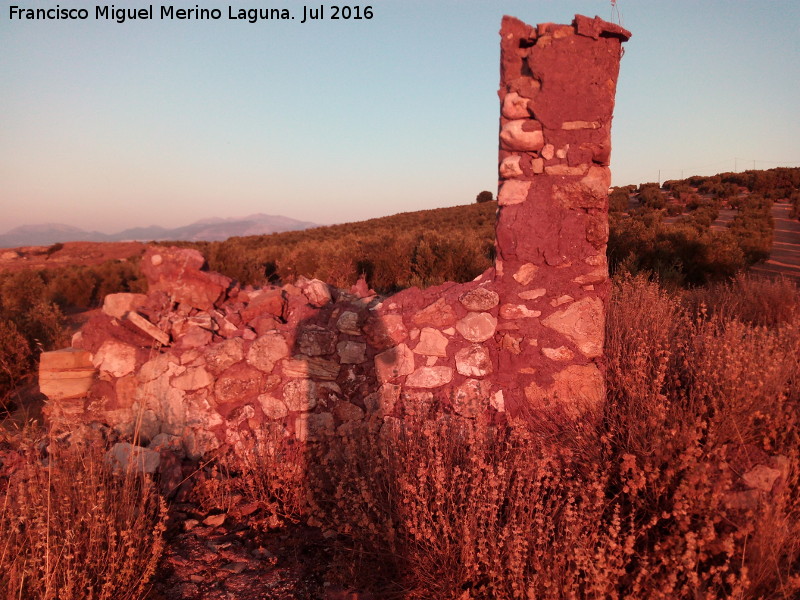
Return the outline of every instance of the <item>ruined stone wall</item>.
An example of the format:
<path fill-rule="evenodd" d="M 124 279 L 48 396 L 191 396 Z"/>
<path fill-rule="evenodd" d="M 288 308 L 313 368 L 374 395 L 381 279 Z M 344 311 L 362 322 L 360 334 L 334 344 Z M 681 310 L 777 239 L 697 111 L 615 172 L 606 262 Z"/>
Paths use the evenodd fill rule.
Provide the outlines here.
<path fill-rule="evenodd" d="M 500 151 L 496 266 L 474 281 L 420 290 L 413 288 L 386 299 L 378 298 L 363 281 L 346 292 L 306 278 L 282 287 L 242 288 L 226 277 L 202 270 L 204 259 L 197 251 L 173 248 L 150 248 L 141 263 L 149 285 L 148 295 L 114 294 L 73 340 L 72 348 L 42 355 L 40 387 L 50 399 L 46 413 L 53 423 L 97 422 L 111 426 L 126 436 L 137 430 L 144 442 L 180 449 L 194 459 L 265 427 L 307 441 L 354 421 L 397 418 L 432 407 L 470 419 L 482 413 L 494 418 L 556 408 L 574 416 L 596 408 L 604 398 L 602 367 L 604 304 L 609 290 L 605 254 L 611 118 L 621 44 L 630 34 L 611 24 L 578 16 L 572 25 L 531 27 L 506 16 L 502 28 Z"/>
<path fill-rule="evenodd" d="M 602 361 L 605 311 L 609 290 L 607 259 L 609 167 L 611 146 L 610 131 L 622 42 L 631 35 L 625 30 L 602 20 L 576 16 L 572 25 L 541 24 L 533 28 L 512 17 L 504 17 L 501 35 L 501 102 L 496 276 L 495 285 L 503 300 L 499 310 L 498 384 L 505 390 L 509 405 L 540 407 L 556 402 L 570 412 L 600 403 L 604 397 Z"/>

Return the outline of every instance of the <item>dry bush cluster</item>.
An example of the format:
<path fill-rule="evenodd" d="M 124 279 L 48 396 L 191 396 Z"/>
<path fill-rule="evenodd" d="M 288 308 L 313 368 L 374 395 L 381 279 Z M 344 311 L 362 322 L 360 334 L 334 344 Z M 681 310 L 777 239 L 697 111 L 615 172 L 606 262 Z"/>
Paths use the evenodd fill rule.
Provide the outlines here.
<path fill-rule="evenodd" d="M 135 470 L 135 465 L 123 472 L 113 473 L 100 447 L 74 445 L 66 447 L 51 439 L 44 452 L 44 443 L 24 434 L 25 439 L 14 452 L 18 459 L 6 478 L 0 478 L 0 597 L 6 599 L 67 600 L 136 600 L 144 597 L 163 548 L 162 534 L 166 524 L 166 506 L 150 480 Z"/>

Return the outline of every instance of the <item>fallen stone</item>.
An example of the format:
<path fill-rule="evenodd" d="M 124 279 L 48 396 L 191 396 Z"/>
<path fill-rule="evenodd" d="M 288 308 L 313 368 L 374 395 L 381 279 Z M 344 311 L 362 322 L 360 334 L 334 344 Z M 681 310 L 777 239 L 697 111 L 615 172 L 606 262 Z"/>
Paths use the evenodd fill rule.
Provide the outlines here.
<path fill-rule="evenodd" d="M 218 527 L 224 524 L 226 518 L 226 514 L 218 514 L 214 515 L 210 515 L 203 520 L 203 524 L 210 527 Z"/>
<path fill-rule="evenodd" d="M 286 293 L 281 288 L 271 288 L 248 293 L 248 302 L 245 308 L 241 312 L 241 316 L 246 322 L 250 322 L 261 316 L 270 316 L 281 320 L 285 319 L 285 314 L 287 303 Z"/>
<path fill-rule="evenodd" d="M 742 475 L 742 480 L 749 488 L 769 492 L 772 490 L 775 482 L 782 474 L 780 470 L 761 464 L 754 467 Z"/>
<path fill-rule="evenodd" d="M 539 269 L 540 268 L 531 263 L 521 265 L 513 277 L 520 285 L 527 286 L 533 281 Z"/>
<path fill-rule="evenodd" d="M 121 442 L 113 445 L 106 455 L 106 459 L 116 471 L 131 472 L 138 472 L 150 474 L 154 474 L 158 469 L 160 462 L 160 453 L 140 446 L 135 446 L 129 443 Z"/>
<path fill-rule="evenodd" d="M 317 279 L 312 280 L 298 281 L 297 286 L 301 288 L 308 301 L 309 304 L 315 307 L 323 307 L 332 301 L 332 296 L 330 288 L 327 284 Z"/>
<path fill-rule="evenodd" d="M 134 311 L 146 304 L 148 299 L 145 294 L 131 293 L 114 293 L 105 296 L 103 303 L 102 311 L 109 316 L 120 319 L 124 317 L 129 311 Z"/>

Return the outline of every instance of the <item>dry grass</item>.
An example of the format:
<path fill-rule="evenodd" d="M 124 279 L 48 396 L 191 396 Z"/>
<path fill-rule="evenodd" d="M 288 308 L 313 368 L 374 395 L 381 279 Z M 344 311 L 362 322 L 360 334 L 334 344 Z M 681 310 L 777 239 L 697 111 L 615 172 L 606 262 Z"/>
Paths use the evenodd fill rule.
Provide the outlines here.
<path fill-rule="evenodd" d="M 8 599 L 111 600 L 143 598 L 162 551 L 166 508 L 150 481 L 133 470 L 114 475 L 106 463 L 101 448 L 79 446 L 61 447 L 55 440 L 49 440 L 46 460 L 42 453 L 43 446 L 28 434 L 19 449 L 18 467 L 6 481 L 0 480 L 2 501 L 0 512 L 0 588 L 2 597 Z"/>

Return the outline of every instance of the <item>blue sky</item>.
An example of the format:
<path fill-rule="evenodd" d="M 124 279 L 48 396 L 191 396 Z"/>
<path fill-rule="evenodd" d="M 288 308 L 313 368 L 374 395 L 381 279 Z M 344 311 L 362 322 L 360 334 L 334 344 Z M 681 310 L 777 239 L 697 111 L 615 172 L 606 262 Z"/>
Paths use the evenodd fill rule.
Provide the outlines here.
<path fill-rule="evenodd" d="M 76 0 L 2 0 L 0 17 L 0 232 L 27 223 L 56 222 L 108 232 L 155 223 L 170 228 L 208 217 L 234 217 L 260 212 L 328 224 L 472 202 L 480 190 L 496 190 L 499 30 L 502 14 L 511 14 L 533 24 L 550 21 L 568 23 L 576 13 L 613 19 L 610 0 L 455 1 L 372 0 L 372 20 L 300 22 L 304 4 L 290 0 L 271 2 L 174 1 L 175 6 L 223 9 L 219 21 L 132 21 L 122 24 L 93 19 L 96 3 Z M 795 0 L 618 0 L 622 24 L 634 33 L 622 61 L 613 131 L 612 171 L 615 185 L 665 179 L 737 169 L 800 165 L 800 76 L 800 3 Z M 89 21 L 9 21 L 9 5 L 26 8 L 87 7 Z M 253 23 L 227 20 L 227 6 L 288 8 L 296 20 Z M 148 2 L 119 0 L 116 7 L 148 7 Z"/>

